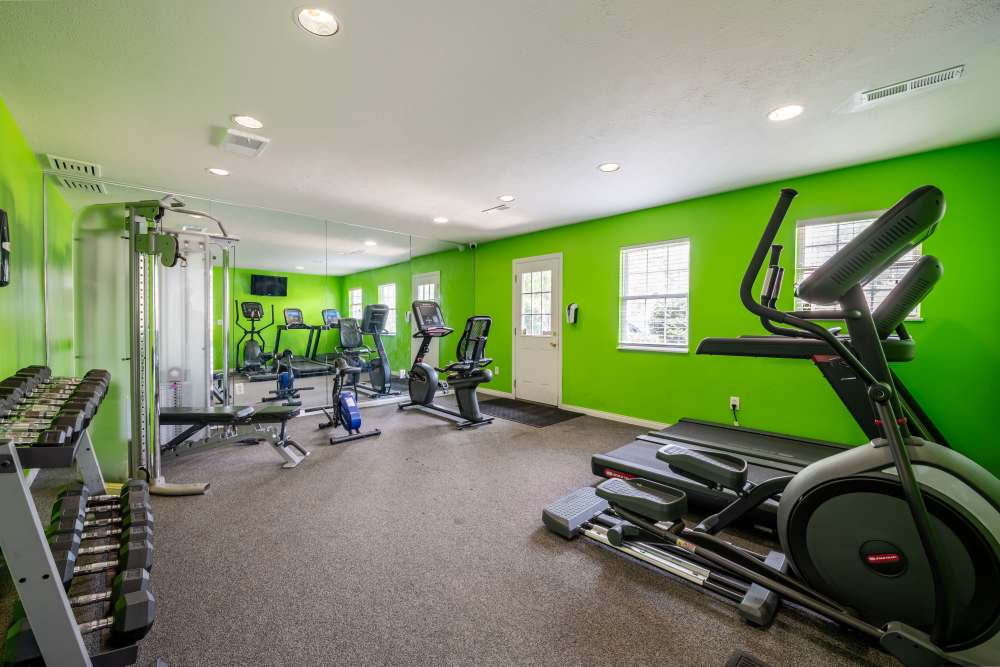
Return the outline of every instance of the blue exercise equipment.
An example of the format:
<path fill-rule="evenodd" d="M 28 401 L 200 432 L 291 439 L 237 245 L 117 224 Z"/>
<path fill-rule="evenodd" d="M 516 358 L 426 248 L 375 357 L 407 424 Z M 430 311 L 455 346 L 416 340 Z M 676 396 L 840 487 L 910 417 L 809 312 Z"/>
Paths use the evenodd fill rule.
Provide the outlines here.
<path fill-rule="evenodd" d="M 380 435 L 381 431 L 377 429 L 361 432 L 362 419 L 357 400 L 356 389 L 350 389 L 346 388 L 345 378 L 349 376 L 355 379 L 361 368 L 349 366 L 346 360 L 338 357 L 334 362 L 335 369 L 332 393 L 332 415 L 325 407 L 323 410 L 329 421 L 319 425 L 319 429 L 324 429 L 341 426 L 347 431 L 346 435 L 329 437 L 331 445 Z"/>

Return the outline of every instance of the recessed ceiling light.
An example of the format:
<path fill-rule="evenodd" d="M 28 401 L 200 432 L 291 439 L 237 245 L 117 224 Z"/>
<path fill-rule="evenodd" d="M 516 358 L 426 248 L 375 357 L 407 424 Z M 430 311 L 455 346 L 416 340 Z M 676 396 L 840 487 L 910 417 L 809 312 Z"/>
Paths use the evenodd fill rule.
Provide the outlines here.
<path fill-rule="evenodd" d="M 208 168 L 207 170 L 210 174 L 218 176 L 227 176 L 231 173 L 227 170 L 222 168 L 218 168 L 212 167 L 214 168 Z"/>
<path fill-rule="evenodd" d="M 515 196 L 509 194 L 505 194 L 497 197 L 498 200 L 502 202 L 512 202 L 515 200 Z"/>
<path fill-rule="evenodd" d="M 377 242 L 369 239 L 364 241 L 364 245 L 371 247 L 376 246 Z"/>
<path fill-rule="evenodd" d="M 433 218 L 433 222 L 439 224 L 443 224 L 449 222 L 449 219 L 446 217 L 439 217 L 441 216 Z"/>
<path fill-rule="evenodd" d="M 298 270 L 305 270 L 305 267 L 303 266 L 296 266 L 295 269 Z"/>
<path fill-rule="evenodd" d="M 773 110 L 768 114 L 768 118 L 772 121 L 784 121 L 795 117 L 801 114 L 805 109 L 800 105 L 793 104 L 780 107 Z"/>
<path fill-rule="evenodd" d="M 621 165 L 617 163 L 601 163 L 597 168 L 601 171 L 607 173 L 613 172 L 617 171 L 621 169 Z"/>
<path fill-rule="evenodd" d="M 234 115 L 232 118 L 233 122 L 243 127 L 251 129 L 260 129 L 263 127 L 263 123 L 259 120 L 249 115 Z"/>
<path fill-rule="evenodd" d="M 333 35 L 337 33 L 340 26 L 338 21 L 334 15 L 326 10 L 318 8 L 301 8 L 295 12 L 296 23 L 302 28 L 311 34 L 324 37 Z"/>

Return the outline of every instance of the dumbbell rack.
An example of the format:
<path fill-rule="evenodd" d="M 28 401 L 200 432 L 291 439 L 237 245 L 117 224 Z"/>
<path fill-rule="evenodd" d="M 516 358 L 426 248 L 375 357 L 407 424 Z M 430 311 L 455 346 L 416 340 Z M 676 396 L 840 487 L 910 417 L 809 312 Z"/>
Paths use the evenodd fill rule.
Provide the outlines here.
<path fill-rule="evenodd" d="M 54 446 L 35 445 L 29 446 L 19 445 L 12 441 L 0 440 L 0 505 L 3 509 L 3 520 L 0 524 L 0 547 L 26 616 L 30 622 L 45 664 L 62 667 L 121 666 L 134 664 L 138 656 L 138 646 L 134 644 L 91 656 L 84 641 L 68 597 L 56 568 L 45 531 L 30 490 L 32 478 L 24 472 L 26 468 L 45 468 L 68 467 L 76 461 L 85 484 L 95 495 L 108 492 L 86 426 L 82 431 L 72 434 L 69 444 Z"/>

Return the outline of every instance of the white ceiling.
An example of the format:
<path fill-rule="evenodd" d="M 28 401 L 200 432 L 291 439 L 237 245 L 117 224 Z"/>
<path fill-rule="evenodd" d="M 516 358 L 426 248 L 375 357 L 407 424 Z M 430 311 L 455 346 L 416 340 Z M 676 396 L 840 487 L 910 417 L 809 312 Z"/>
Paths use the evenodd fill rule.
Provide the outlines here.
<path fill-rule="evenodd" d="M 297 0 L 117 0 L 80 3 L 0 2 L 0 96 L 5 99 L 35 150 L 96 161 L 112 179 L 352 223 L 459 240 L 492 238 L 797 175 L 1000 134 L 1000 2 L 993 0 L 692 1 L 640 0 L 428 0 L 422 1 L 314 0 L 340 17 L 343 30 L 334 38 L 313 38 L 292 23 Z M 855 92 L 959 64 L 968 66 L 963 83 L 860 113 L 837 111 Z M 256 160 L 221 152 L 209 142 L 214 127 L 227 127 L 234 112 L 261 118 L 273 144 Z M 793 101 L 807 107 L 803 116 L 779 125 L 765 120 L 768 110 Z M 510 212 L 482 214 L 504 192 L 518 196 Z M 594 166 L 609 160 L 625 165 L 619 173 L 602 174 Z M 208 166 L 229 168 L 229 178 L 209 177 Z M 452 219 L 446 226 L 429 222 L 437 214 Z"/>

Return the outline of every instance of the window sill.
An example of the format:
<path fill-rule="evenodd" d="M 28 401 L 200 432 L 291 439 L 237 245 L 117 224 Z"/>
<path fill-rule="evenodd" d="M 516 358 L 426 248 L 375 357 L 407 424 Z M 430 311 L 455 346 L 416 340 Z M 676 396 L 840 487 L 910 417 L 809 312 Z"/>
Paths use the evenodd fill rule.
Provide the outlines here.
<path fill-rule="evenodd" d="M 619 344 L 617 347 L 618 350 L 627 351 L 642 351 L 668 353 L 679 354 L 686 354 L 689 352 L 689 348 L 685 347 L 670 347 L 658 346 L 636 345 Z"/>

